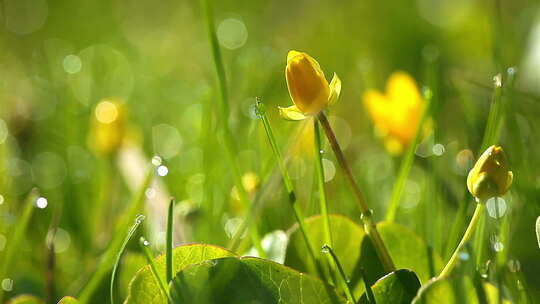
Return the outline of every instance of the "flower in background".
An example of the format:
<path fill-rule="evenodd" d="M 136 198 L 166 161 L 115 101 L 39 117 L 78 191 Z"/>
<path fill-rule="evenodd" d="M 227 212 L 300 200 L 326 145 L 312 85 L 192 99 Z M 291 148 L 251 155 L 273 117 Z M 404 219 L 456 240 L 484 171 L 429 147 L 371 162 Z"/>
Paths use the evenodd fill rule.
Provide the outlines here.
<path fill-rule="evenodd" d="M 398 155 L 402 153 L 415 137 L 417 128 L 420 122 L 425 107 L 425 103 L 421 96 L 414 79 L 406 73 L 400 71 L 392 74 L 388 80 L 385 94 L 373 89 L 366 91 L 363 96 L 363 102 L 369 114 L 375 125 L 375 130 L 378 136 L 382 137 L 386 148 L 391 154 Z"/>
<path fill-rule="evenodd" d="M 467 181 L 467 186 L 470 193 L 481 201 L 484 201 L 492 197 L 498 197 L 503 195 L 507 192 L 513 181 L 513 173 L 509 170 L 506 156 L 501 146 L 490 146 L 480 157 L 468 174 Z"/>
<path fill-rule="evenodd" d="M 316 115 L 328 106 L 333 104 L 338 100 L 341 89 L 341 82 L 338 76 L 334 73 L 333 79 L 329 84 L 318 62 L 306 53 L 290 50 L 287 56 L 286 77 L 289 93 L 294 105 L 286 108 L 279 107 L 280 115 L 284 118 L 290 120 L 302 120 L 310 116 Z"/>
<path fill-rule="evenodd" d="M 242 177 L 242 185 L 251 200 L 255 195 L 260 186 L 260 181 L 259 177 L 256 173 L 252 172 L 246 172 Z M 240 215 L 245 212 L 244 207 L 241 202 L 240 195 L 235 185 L 231 190 L 231 209 L 235 215 Z"/>
<path fill-rule="evenodd" d="M 105 99 L 97 104 L 92 114 L 90 132 L 88 142 L 90 147 L 96 154 L 107 155 L 115 152 L 122 144 L 125 133 L 126 110 L 123 103 L 113 99 Z"/>

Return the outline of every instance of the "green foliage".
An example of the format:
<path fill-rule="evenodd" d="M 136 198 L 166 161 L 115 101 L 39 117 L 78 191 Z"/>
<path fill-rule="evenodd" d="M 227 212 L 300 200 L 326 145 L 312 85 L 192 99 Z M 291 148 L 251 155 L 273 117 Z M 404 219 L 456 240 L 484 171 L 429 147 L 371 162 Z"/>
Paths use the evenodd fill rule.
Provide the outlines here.
<path fill-rule="evenodd" d="M 418 290 L 420 287 L 420 282 L 414 272 L 406 269 L 399 269 L 379 279 L 372 287 L 373 292 L 375 299 L 375 303 L 384 304 L 409 304 L 416 295 Z M 360 299 L 359 303 L 365 304 L 366 303 L 370 303 L 368 300 L 368 295 L 364 294 Z"/>
<path fill-rule="evenodd" d="M 346 274 L 350 279 L 355 295 L 361 295 L 365 288 L 362 282 L 361 268 L 364 268 L 368 283 L 371 285 L 385 274 L 376 254 L 369 240 L 365 236 L 363 227 L 346 217 L 338 215 L 330 215 L 330 224 L 334 237 L 334 244 L 333 248 Z M 442 267 L 442 259 L 428 247 L 422 239 L 409 229 L 399 224 L 388 222 L 383 222 L 377 225 L 381 235 L 397 267 L 414 270 L 421 282 L 425 282 L 437 274 Z M 290 240 L 286 255 L 285 264 L 299 270 L 315 273 L 313 264 L 310 260 L 305 258 L 307 254 L 305 243 L 295 225 L 291 232 Z M 306 230 L 312 238 L 315 248 L 321 248 L 324 244 L 324 233 L 321 216 L 314 216 L 306 220 Z"/>
<path fill-rule="evenodd" d="M 501 303 L 508 304 L 512 302 L 504 299 L 499 299 L 499 292 L 497 288 L 491 284 L 485 282 L 481 287 L 473 282 L 469 277 L 464 276 L 460 277 L 455 276 L 450 278 L 433 280 L 422 286 L 412 303 L 415 304 L 450 304 L 467 303 L 476 304 L 481 303 L 492 304 Z"/>
<path fill-rule="evenodd" d="M 337 296 L 331 288 L 318 279 L 301 273 L 277 263 L 262 259 L 249 257 L 243 258 L 232 257 L 210 260 L 196 265 L 192 265 L 178 273 L 171 284 L 171 295 L 175 303 L 199 303 L 203 304 L 218 303 L 228 304 L 239 303 L 250 303 L 254 302 L 267 304 L 276 303 L 292 304 L 297 303 L 345 303 L 345 300 Z"/>
<path fill-rule="evenodd" d="M 146 265 L 138 271 L 129 284 L 128 295 L 125 302 L 127 304 L 135 304 L 140 303 L 150 304 L 167 303 L 166 299 L 160 291 L 159 284 L 151 271 L 150 265 Z M 185 245 L 174 248 L 173 253 L 173 273 L 177 273 L 189 265 L 196 264 L 212 259 L 223 257 L 230 257 L 235 256 L 235 254 L 223 248 L 211 245 L 196 244 Z M 165 255 L 161 255 L 155 259 L 155 264 L 158 274 L 165 278 L 166 272 L 166 264 Z"/>

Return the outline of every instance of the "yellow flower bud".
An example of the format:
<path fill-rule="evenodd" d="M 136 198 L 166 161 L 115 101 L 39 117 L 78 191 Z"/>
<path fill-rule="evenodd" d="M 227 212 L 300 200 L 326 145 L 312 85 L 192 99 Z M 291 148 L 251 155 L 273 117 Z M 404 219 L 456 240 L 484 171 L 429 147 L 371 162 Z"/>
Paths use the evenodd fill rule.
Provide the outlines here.
<path fill-rule="evenodd" d="M 506 156 L 503 150 L 500 146 L 490 146 L 480 157 L 474 166 L 470 171 L 467 178 L 467 186 L 470 193 L 474 196 L 482 201 L 484 201 L 490 198 L 504 195 L 508 190 L 512 183 L 513 177 L 513 173 L 509 170 Z"/>
<path fill-rule="evenodd" d="M 125 133 L 125 120 L 126 112 L 125 107 L 121 102 L 110 99 L 105 99 L 97 104 L 92 115 L 90 132 L 89 137 L 89 146 L 98 154 L 109 154 L 115 151 L 121 146 Z"/>
<path fill-rule="evenodd" d="M 317 61 L 305 53 L 294 51 L 290 51 L 287 56 L 286 77 L 288 87 L 290 95 L 294 103 L 303 113 L 310 114 L 315 114 L 325 108 L 327 104 L 330 91 L 328 83 Z"/>
<path fill-rule="evenodd" d="M 336 102 L 339 97 L 341 89 L 341 82 L 335 73 L 330 85 L 328 82 L 318 62 L 306 53 L 295 51 L 289 51 L 287 58 L 286 75 L 286 79 L 289 92 L 294 105 L 287 108 L 280 108 L 280 114 L 285 118 L 291 120 L 301 120 L 306 118 L 310 115 L 315 115 L 328 106 Z"/>

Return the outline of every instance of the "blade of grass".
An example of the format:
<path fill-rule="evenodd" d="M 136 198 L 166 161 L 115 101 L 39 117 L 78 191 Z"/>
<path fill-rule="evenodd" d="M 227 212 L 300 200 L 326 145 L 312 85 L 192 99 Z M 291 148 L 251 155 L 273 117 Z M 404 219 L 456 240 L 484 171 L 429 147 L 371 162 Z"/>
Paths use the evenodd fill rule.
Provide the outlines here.
<path fill-rule="evenodd" d="M 297 198 L 293 184 L 282 156 L 275 139 L 270 123 L 268 119 L 263 105 L 257 97 L 256 105 L 257 115 L 260 117 L 264 127 L 266 135 L 278 164 L 282 177 L 284 185 L 288 194 L 288 198 L 301 233 L 303 237 L 311 259 L 316 266 L 320 275 L 324 275 L 320 264 L 316 256 L 312 241 L 310 239 L 306 231 L 304 223 L 305 219 L 300 208 L 297 203 Z"/>
<path fill-rule="evenodd" d="M 242 177 L 240 167 L 238 163 L 236 146 L 233 135 L 228 124 L 229 112 L 229 107 L 228 92 L 226 76 L 220 49 L 217 38 L 212 10 L 209 4 L 208 0 L 201 0 L 200 5 L 206 22 L 208 37 L 210 43 L 214 64 L 216 71 L 220 96 L 220 102 L 218 105 L 219 122 L 221 128 L 218 133 L 220 139 L 222 140 L 228 162 L 231 167 L 232 175 L 241 203 L 245 209 L 250 209 L 254 206 L 250 204 L 248 195 L 242 183 Z M 248 227 L 253 244 L 256 249 L 259 256 L 265 259 L 266 255 L 261 245 L 261 239 L 255 221 L 249 220 L 252 224 Z M 252 212 L 247 212 L 248 215 L 253 214 Z"/>
<path fill-rule="evenodd" d="M 329 254 L 331 259 L 338 270 L 340 275 L 341 280 L 340 281 L 343 289 L 348 299 L 351 303 L 356 303 L 356 301 L 354 297 L 354 295 L 351 290 L 350 281 L 350 280 L 345 273 L 340 262 L 338 258 L 335 254 L 331 246 L 325 244 L 322 248 L 322 251 Z"/>
<path fill-rule="evenodd" d="M 26 231 L 28 224 L 33 212 L 35 205 L 36 198 L 38 197 L 38 192 L 36 189 L 32 189 L 28 195 L 24 203 L 23 210 L 16 224 L 13 229 L 8 235 L 12 236 L 10 241 L 8 240 L 5 252 L 2 258 L 2 265 L 0 268 L 0 280 L 2 280 L 8 276 L 11 270 L 12 265 L 15 255 L 19 250 L 21 243 Z M 2 302 L 4 294 L 4 289 L 0 287 L 0 303 Z"/>
<path fill-rule="evenodd" d="M 167 285 L 161 276 L 160 277 L 157 271 L 157 268 L 154 262 L 154 258 L 148 248 L 149 242 L 143 237 L 141 237 L 139 243 L 140 247 L 144 254 L 147 261 L 150 266 L 152 273 L 157 281 L 161 291 L 162 292 L 164 296 L 168 298 L 169 302 L 171 302 L 170 297 L 169 291 L 168 290 Z"/>
<path fill-rule="evenodd" d="M 171 199 L 169 204 L 167 221 L 166 244 L 166 281 L 171 283 L 173 276 L 172 253 L 173 241 L 173 221 L 174 203 L 175 203 L 174 199 Z"/>
<path fill-rule="evenodd" d="M 432 97 L 433 95 L 429 89 L 423 91 L 425 103 L 424 109 L 413 140 L 410 144 L 405 154 L 402 159 L 398 175 L 393 187 L 388 209 L 386 215 L 386 221 L 394 221 L 399 206 L 405 183 L 408 177 L 414 161 L 415 152 L 420 140 L 424 124 L 426 122 L 431 105 Z"/>
<path fill-rule="evenodd" d="M 96 290 L 103 279 L 112 268 L 114 264 L 115 255 L 121 248 L 123 239 L 121 231 L 127 230 L 133 218 L 142 211 L 145 200 L 145 191 L 149 186 L 154 174 L 154 169 L 152 166 L 147 173 L 144 181 L 128 206 L 126 211 L 119 220 L 117 228 L 110 243 L 100 260 L 99 265 L 79 294 L 78 298 L 81 303 L 88 303 Z"/>
<path fill-rule="evenodd" d="M 364 229 L 371 241 L 384 269 L 388 273 L 394 271 L 395 267 L 392 259 L 376 227 L 376 224 L 372 217 L 372 212 L 369 208 L 362 192 L 354 176 L 350 167 L 347 162 L 335 135 L 324 113 L 320 112 L 318 115 L 318 119 L 323 127 L 329 142 L 344 173 L 346 178 L 351 186 L 357 201 L 362 217 L 362 221 L 364 224 Z"/>
<path fill-rule="evenodd" d="M 126 236 L 123 241 L 116 257 L 116 258 L 111 275 L 110 286 L 110 298 L 111 304 L 115 304 L 114 284 L 117 270 L 123 253 L 127 244 L 130 240 L 139 226 L 144 221 L 145 217 L 144 215 L 138 215 L 136 218 L 134 223 L 129 229 Z"/>

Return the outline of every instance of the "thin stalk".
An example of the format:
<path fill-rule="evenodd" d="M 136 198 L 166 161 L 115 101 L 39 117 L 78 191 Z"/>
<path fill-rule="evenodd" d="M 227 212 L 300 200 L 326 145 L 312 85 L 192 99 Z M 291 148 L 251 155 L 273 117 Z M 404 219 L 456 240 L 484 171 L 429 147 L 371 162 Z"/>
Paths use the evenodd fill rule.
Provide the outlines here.
<path fill-rule="evenodd" d="M 115 254 L 119 251 L 122 245 L 122 235 L 121 231 L 125 231 L 130 224 L 132 220 L 143 208 L 145 200 L 145 191 L 149 186 L 154 173 L 154 168 L 150 168 L 145 178 L 145 179 L 130 203 L 127 207 L 127 209 L 118 222 L 119 223 L 113 237 L 104 253 L 98 263 L 98 267 L 80 293 L 78 297 L 79 301 L 84 304 L 89 302 L 93 294 L 97 289 L 104 278 L 114 265 Z"/>
<path fill-rule="evenodd" d="M 210 43 L 214 64 L 216 71 L 220 96 L 220 102 L 217 107 L 218 109 L 220 128 L 219 137 L 222 139 L 227 159 L 231 167 L 233 179 L 238 192 L 241 204 L 247 209 L 253 208 L 249 201 L 249 197 L 243 186 L 240 167 L 238 163 L 236 146 L 233 135 L 228 125 L 229 109 L 229 101 L 226 74 L 220 49 L 217 38 L 212 10 L 209 4 L 208 0 L 201 0 L 200 5 L 203 12 L 207 27 L 208 38 Z M 260 242 L 261 238 L 256 225 L 254 221 L 249 220 L 252 224 L 248 227 L 253 244 L 257 251 L 260 257 L 267 257 L 263 249 Z M 253 212 L 247 212 L 248 216 Z"/>
<path fill-rule="evenodd" d="M 257 114 L 262 120 L 266 135 L 278 164 L 282 177 L 284 185 L 288 194 L 288 198 L 300 231 L 306 244 L 306 247 L 314 265 L 318 265 L 313 244 L 308 235 L 305 228 L 305 219 L 300 208 L 297 203 L 297 198 L 293 184 L 282 156 L 277 144 L 269 121 L 263 108 L 265 106 L 257 99 L 256 107 L 257 111 Z"/>
<path fill-rule="evenodd" d="M 171 283 L 173 275 L 172 255 L 173 239 L 173 223 L 174 203 L 174 199 L 171 198 L 168 210 L 167 226 L 166 239 L 166 281 Z"/>
<path fill-rule="evenodd" d="M 351 186 L 355 195 L 361 213 L 365 231 L 370 239 L 379 258 L 382 263 L 384 270 L 389 273 L 395 270 L 395 267 L 391 257 L 380 235 L 377 230 L 376 225 L 372 218 L 372 212 L 369 208 L 366 202 L 363 194 L 357 183 L 349 165 L 345 158 L 340 146 L 327 118 L 323 112 L 318 114 L 318 118 L 325 131 L 326 135 L 346 178 Z"/>
<path fill-rule="evenodd" d="M 163 279 L 158 273 L 157 268 L 154 262 L 154 258 L 148 248 L 149 242 L 143 237 L 141 237 L 139 243 L 140 247 L 144 254 L 147 261 L 150 266 L 152 273 L 157 281 L 163 295 L 169 299 L 170 302 L 170 297 L 167 285 Z"/>
<path fill-rule="evenodd" d="M 323 154 L 320 132 L 320 128 L 317 120 L 314 120 L 314 136 L 315 148 L 314 152 L 315 156 L 315 163 L 317 178 L 317 182 L 319 194 L 320 211 L 323 218 L 323 224 L 324 240 L 329 246 L 333 246 L 330 224 L 328 213 L 328 208 L 326 192 L 325 187 L 324 168 L 322 162 L 322 152 Z"/>
<path fill-rule="evenodd" d="M 11 238 L 7 243 L 6 250 L 2 258 L 2 262 L 0 268 L 0 279 L 6 278 L 10 273 L 14 257 L 17 252 L 19 252 L 19 247 L 21 244 L 29 222 L 35 207 L 35 202 L 38 195 L 37 189 L 33 189 L 28 195 L 24 203 L 23 210 L 16 224 L 10 234 Z M 0 304 L 2 301 L 4 293 L 4 289 L 0 287 Z"/>
<path fill-rule="evenodd" d="M 376 304 L 375 297 L 372 289 L 368 282 L 367 283 L 365 271 L 363 268 L 360 268 L 360 271 L 362 275 L 362 279 L 364 283 L 367 297 L 368 301 L 368 303 L 372 304 Z"/>
<path fill-rule="evenodd" d="M 464 246 L 470 239 L 474 232 L 485 207 L 485 202 L 478 202 L 475 211 L 468 226 L 466 231 L 457 247 L 449 260 L 446 265 L 441 272 L 438 277 L 439 279 L 447 277 L 451 272 L 455 266 L 459 256 L 460 251 L 462 250 Z"/>
<path fill-rule="evenodd" d="M 114 289 L 114 284 L 117 270 L 123 253 L 127 244 L 141 223 L 144 221 L 145 217 L 144 215 L 138 215 L 135 220 L 135 223 L 130 228 L 126 236 L 123 241 L 116 257 L 116 258 L 111 275 L 110 286 L 110 298 L 111 304 L 115 304 Z"/>
<path fill-rule="evenodd" d="M 356 303 L 353 292 L 351 291 L 350 280 L 345 273 L 343 268 L 338 258 L 335 254 L 333 250 L 329 245 L 325 244 L 322 248 L 323 252 L 328 253 L 329 253 L 330 256 L 334 264 L 337 268 L 341 277 L 342 287 L 349 301 L 353 303 Z"/>
<path fill-rule="evenodd" d="M 432 92 L 428 90 L 424 95 L 425 104 L 422 115 L 417 127 L 413 141 L 410 143 L 405 155 L 403 157 L 395 184 L 394 184 L 388 209 L 386 215 L 386 220 L 390 221 L 394 221 L 398 209 L 404 186 L 411 169 L 414 162 L 414 157 L 417 146 L 420 140 L 421 134 L 423 130 L 423 126 L 428 116 L 432 98 Z"/>

